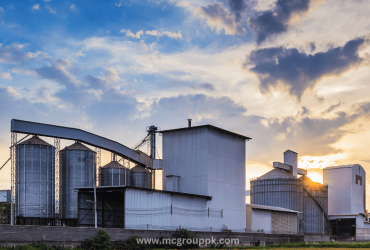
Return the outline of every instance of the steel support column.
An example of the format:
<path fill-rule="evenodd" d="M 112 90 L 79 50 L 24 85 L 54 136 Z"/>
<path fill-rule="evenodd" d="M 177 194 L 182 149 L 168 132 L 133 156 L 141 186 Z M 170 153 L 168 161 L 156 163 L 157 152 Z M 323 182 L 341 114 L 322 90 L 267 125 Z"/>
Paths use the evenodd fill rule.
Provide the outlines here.
<path fill-rule="evenodd" d="M 16 224 L 17 206 L 17 190 L 16 175 L 17 171 L 16 166 L 16 159 L 17 161 L 16 154 L 17 132 L 12 132 L 11 135 L 11 149 L 10 147 L 11 153 L 11 225 L 15 225 Z"/>
<path fill-rule="evenodd" d="M 99 178 L 101 163 L 101 149 L 97 147 L 95 147 L 94 150 L 96 153 L 96 177 L 95 175 L 96 184 L 97 188 L 99 185 Z"/>
<path fill-rule="evenodd" d="M 60 186 L 60 164 L 59 166 L 60 161 L 59 157 L 60 147 L 60 139 L 58 138 L 54 138 L 55 156 L 55 211 L 57 219 L 57 220 L 60 219 L 60 191 L 61 193 Z"/>

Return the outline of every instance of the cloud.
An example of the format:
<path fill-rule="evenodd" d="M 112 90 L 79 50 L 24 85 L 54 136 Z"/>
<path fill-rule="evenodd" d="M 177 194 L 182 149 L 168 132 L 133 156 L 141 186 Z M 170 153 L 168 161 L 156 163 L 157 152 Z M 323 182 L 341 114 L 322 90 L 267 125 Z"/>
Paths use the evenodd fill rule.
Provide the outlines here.
<path fill-rule="evenodd" d="M 225 8 L 222 3 L 216 2 L 206 6 L 202 6 L 196 9 L 195 9 L 194 13 L 200 18 L 205 20 L 207 24 L 211 29 L 215 29 L 219 33 L 223 29 L 226 35 L 238 35 L 245 34 L 246 30 L 243 26 L 243 22 L 236 16 Z"/>
<path fill-rule="evenodd" d="M 35 4 L 32 8 L 34 10 L 39 10 L 39 4 Z"/>
<path fill-rule="evenodd" d="M 71 4 L 70 7 L 70 9 L 74 10 L 76 7 L 74 4 Z"/>
<path fill-rule="evenodd" d="M 249 55 L 245 65 L 252 64 L 250 71 L 256 73 L 260 81 L 259 87 L 262 93 L 268 92 L 272 87 L 276 87 L 281 82 L 287 88 L 291 96 L 295 97 L 300 101 L 301 97 L 307 88 L 313 88 L 318 81 L 323 77 L 329 75 L 338 75 L 347 70 L 352 66 L 357 65 L 364 60 L 358 54 L 359 49 L 367 41 L 363 38 L 358 38 L 347 42 L 343 47 L 332 48 L 325 52 L 319 52 L 312 55 L 301 52 L 294 48 L 289 49 L 282 47 L 268 48 L 253 50 Z"/>
<path fill-rule="evenodd" d="M 308 11 L 310 2 L 310 0 L 278 0 L 275 5 L 274 9 L 265 11 L 258 13 L 257 17 L 253 17 L 249 19 L 248 24 L 248 28 L 254 30 L 257 35 L 257 43 L 260 44 L 268 38 L 268 37 L 282 33 L 287 31 L 290 19 L 295 14 L 299 14 Z"/>
<path fill-rule="evenodd" d="M 67 71 L 68 68 L 72 68 L 71 62 L 66 59 L 60 59 L 58 60 L 50 60 L 51 66 L 45 66 L 40 68 L 36 68 L 35 70 L 40 77 L 44 79 L 48 79 L 53 80 L 63 85 L 76 84 L 78 83 L 74 75 L 73 75 Z"/>
<path fill-rule="evenodd" d="M 49 10 L 49 13 L 56 14 L 55 8 L 54 10 L 51 6 L 48 5 L 45 5 L 45 8 Z"/>
<path fill-rule="evenodd" d="M 120 7 L 122 5 L 123 1 L 124 0 L 121 0 L 117 3 L 114 4 L 118 7 Z"/>
<path fill-rule="evenodd" d="M 143 35 L 143 30 L 138 31 L 136 34 L 132 33 L 131 30 L 129 30 L 121 29 L 120 33 L 126 33 L 127 36 L 135 38 L 140 39 L 140 36 Z"/>
<path fill-rule="evenodd" d="M 76 57 L 84 56 L 87 54 L 84 54 L 80 51 L 75 54 Z"/>
<path fill-rule="evenodd" d="M 8 72 L 0 72 L 0 77 L 4 79 L 11 80 L 12 80 L 12 77 L 10 73 Z"/>
<path fill-rule="evenodd" d="M 20 74 L 32 77 L 36 77 L 38 76 L 36 72 L 37 71 L 30 71 L 20 68 L 15 68 L 11 69 L 12 74 L 13 73 Z"/>
<path fill-rule="evenodd" d="M 24 45 L 20 44 L 13 44 L 5 47 L 0 44 L 0 62 L 3 63 L 12 64 L 23 63 L 28 60 L 37 58 L 38 55 L 43 54 L 40 52 L 34 52 L 36 53 L 28 52 L 21 52 L 24 47 Z"/>
<path fill-rule="evenodd" d="M 0 12 L 4 12 L 4 8 L 2 7 L 0 7 Z"/>
<path fill-rule="evenodd" d="M 104 76 L 105 79 L 109 82 L 117 82 L 122 80 L 118 75 L 115 69 L 113 68 L 109 68 L 105 69 L 105 70 L 101 72 Z"/>
<path fill-rule="evenodd" d="M 243 114 L 248 111 L 243 105 L 237 104 L 231 99 L 227 97 L 213 97 L 202 94 L 197 94 L 195 95 L 183 95 L 172 97 L 168 97 L 162 98 L 156 102 L 152 104 L 151 108 L 153 116 L 159 115 L 161 116 L 182 118 L 185 119 L 191 117 L 196 118 L 198 121 L 207 118 L 226 117 L 230 117 L 234 116 L 238 114 Z"/>
<path fill-rule="evenodd" d="M 241 13 L 245 11 L 247 9 L 247 5 L 245 1 L 246 0 L 227 0 L 229 7 L 230 11 L 235 14 L 236 21 L 240 21 L 241 19 Z"/>
<path fill-rule="evenodd" d="M 171 38 L 180 39 L 182 39 L 182 35 L 180 31 L 176 32 L 178 33 L 174 32 L 166 31 L 160 32 L 157 30 L 149 30 L 145 32 L 148 35 L 157 36 L 155 37 L 160 37 L 165 35 Z"/>

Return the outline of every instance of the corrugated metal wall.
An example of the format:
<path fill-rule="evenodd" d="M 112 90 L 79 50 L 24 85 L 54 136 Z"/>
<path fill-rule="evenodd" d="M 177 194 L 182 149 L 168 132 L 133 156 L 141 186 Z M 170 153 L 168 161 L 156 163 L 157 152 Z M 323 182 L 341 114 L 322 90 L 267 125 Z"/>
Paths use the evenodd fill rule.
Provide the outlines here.
<path fill-rule="evenodd" d="M 251 181 L 251 204 L 263 205 L 280 207 L 297 211 L 303 212 L 303 190 L 302 181 L 298 179 L 286 179 L 283 178 L 279 179 L 256 179 Z"/>
<path fill-rule="evenodd" d="M 213 196 L 212 200 L 207 202 L 210 209 L 219 210 L 223 213 L 221 218 L 213 218 L 209 220 L 209 228 L 225 228 L 224 225 L 228 228 L 234 231 L 245 231 L 246 224 L 245 205 L 245 140 L 228 134 L 223 134 L 218 131 L 205 128 L 193 128 L 188 130 L 168 132 L 163 135 L 163 163 L 164 189 L 167 190 L 166 176 L 171 175 L 180 176 L 180 192 Z"/>
<path fill-rule="evenodd" d="M 60 153 L 60 172 L 61 176 L 60 180 L 61 186 L 60 198 L 61 216 L 62 219 L 77 219 L 78 215 L 78 195 L 74 188 L 83 187 L 93 187 L 94 183 L 95 171 L 96 166 L 95 161 L 96 153 L 92 151 L 78 150 L 61 150 Z"/>
<path fill-rule="evenodd" d="M 304 186 L 303 199 L 304 203 L 303 226 L 303 233 L 311 235 L 323 235 L 329 233 L 329 226 L 326 216 L 325 218 L 324 210 L 327 215 L 328 209 L 328 189 L 325 185 L 318 183 L 308 181 L 304 182 Z M 319 202 L 321 206 L 318 205 Z"/>
<path fill-rule="evenodd" d="M 352 184 L 351 186 L 352 178 L 349 177 L 352 176 L 352 168 L 341 168 L 339 169 L 324 169 L 323 174 L 324 184 L 328 184 L 328 190 L 329 194 L 328 201 L 328 215 L 350 214 L 352 213 L 351 208 Z"/>
<path fill-rule="evenodd" d="M 125 229 L 143 229 L 166 230 L 171 229 L 171 195 L 166 193 L 153 192 L 144 190 L 128 189 L 125 193 Z"/>
<path fill-rule="evenodd" d="M 208 136 L 206 128 L 200 128 L 198 129 L 194 129 L 182 131 L 176 131 L 163 134 L 163 181 L 163 189 L 167 190 L 166 176 L 171 175 L 180 176 L 180 192 L 203 195 L 207 195 L 207 181 L 206 183 L 208 172 Z"/>
<path fill-rule="evenodd" d="M 100 168 L 100 179 L 99 177 L 100 182 L 100 186 L 129 186 L 130 184 L 130 172 L 128 169 L 122 168 Z"/>
<path fill-rule="evenodd" d="M 366 206 L 366 173 L 362 166 L 361 166 L 357 164 L 352 167 L 352 194 L 351 196 L 352 200 L 351 209 L 352 213 L 361 213 L 365 214 Z"/>
<path fill-rule="evenodd" d="M 32 144 L 28 145 L 17 145 L 17 178 L 16 182 L 18 186 L 17 190 L 18 194 L 17 196 L 18 212 L 17 216 L 24 217 L 55 218 L 55 164 L 54 162 L 55 148 L 50 146 Z"/>
<path fill-rule="evenodd" d="M 295 213 L 290 213 L 274 211 L 271 211 L 271 233 L 276 234 L 296 234 L 298 233 L 297 214 Z"/>

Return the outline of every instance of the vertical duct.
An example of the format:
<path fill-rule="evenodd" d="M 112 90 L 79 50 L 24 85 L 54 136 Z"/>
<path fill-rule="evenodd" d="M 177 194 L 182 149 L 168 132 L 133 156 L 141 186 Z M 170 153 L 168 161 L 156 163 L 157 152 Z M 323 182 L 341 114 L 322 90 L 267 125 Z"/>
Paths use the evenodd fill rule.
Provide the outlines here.
<path fill-rule="evenodd" d="M 188 127 L 191 127 L 191 123 L 192 119 L 187 119 L 188 121 Z"/>

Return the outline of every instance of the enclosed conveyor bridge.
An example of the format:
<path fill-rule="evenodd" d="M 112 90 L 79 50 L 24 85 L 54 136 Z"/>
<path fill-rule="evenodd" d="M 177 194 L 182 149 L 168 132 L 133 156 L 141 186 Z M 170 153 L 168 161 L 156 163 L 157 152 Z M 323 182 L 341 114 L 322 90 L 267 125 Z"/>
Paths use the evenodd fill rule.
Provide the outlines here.
<path fill-rule="evenodd" d="M 48 137 L 79 141 L 89 145 L 103 149 L 109 151 L 134 163 L 147 166 L 151 168 L 153 167 L 153 159 L 147 155 L 139 151 L 133 150 L 117 142 L 103 137 L 80 129 L 46 124 L 27 121 L 12 119 L 11 124 L 11 132 L 36 135 Z"/>

